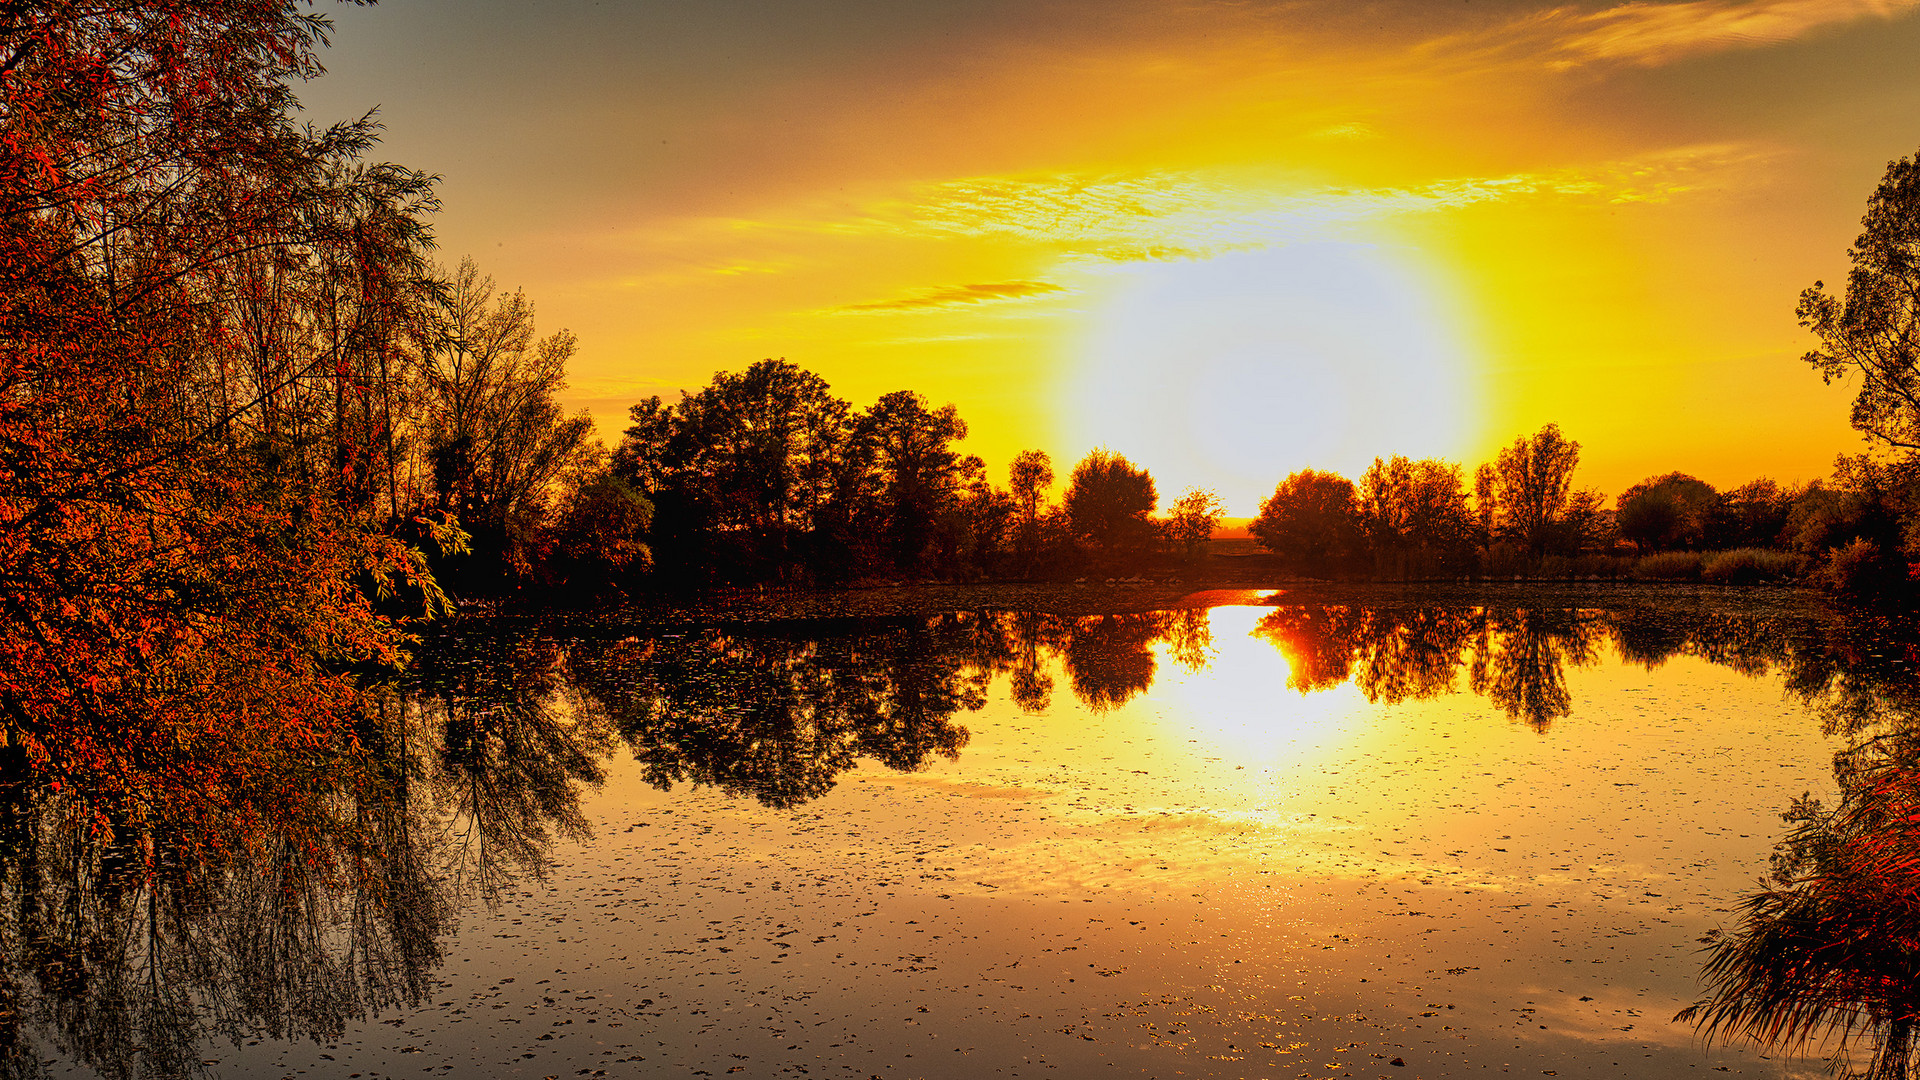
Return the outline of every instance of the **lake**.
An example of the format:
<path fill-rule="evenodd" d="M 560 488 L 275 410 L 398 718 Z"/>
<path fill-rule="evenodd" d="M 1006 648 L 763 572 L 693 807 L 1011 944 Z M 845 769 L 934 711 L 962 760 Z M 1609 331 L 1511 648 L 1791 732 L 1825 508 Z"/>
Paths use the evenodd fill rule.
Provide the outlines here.
<path fill-rule="evenodd" d="M 1674 1013 L 1701 997 L 1702 938 L 1759 889 L 1796 798 L 1836 799 L 1835 753 L 1912 722 L 1911 633 L 1786 590 L 1514 589 L 1216 591 L 1150 611 L 931 610 L 835 617 L 462 622 L 434 638 L 410 674 L 375 688 L 366 745 L 389 764 L 390 796 L 364 807 L 372 872 L 321 881 L 263 865 L 216 882 L 163 885 L 113 867 L 113 840 L 73 834 L 16 795 L 6 822 L 6 960 L 0 1020 L 12 1074 L 295 1076 L 1315 1077 L 1824 1075 L 1821 1063 L 1738 1042 L 1706 1046 Z"/>

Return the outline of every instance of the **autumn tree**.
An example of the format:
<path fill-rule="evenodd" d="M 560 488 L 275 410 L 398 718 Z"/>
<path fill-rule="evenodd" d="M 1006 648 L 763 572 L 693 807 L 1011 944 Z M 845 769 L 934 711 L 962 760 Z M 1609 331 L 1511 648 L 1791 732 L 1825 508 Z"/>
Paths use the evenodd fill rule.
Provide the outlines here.
<path fill-rule="evenodd" d="M 1616 502 L 1617 525 L 1620 535 L 1645 551 L 1658 551 L 1673 548 L 1695 549 L 1704 546 L 1721 504 L 1720 496 L 1710 485 L 1684 473 L 1672 472 L 1641 481 L 1620 494 Z"/>
<path fill-rule="evenodd" d="M 431 465 L 438 508 L 457 516 L 472 536 L 483 577 L 471 582 L 478 587 L 497 586 L 503 577 L 527 577 L 545 553 L 538 550 L 538 538 L 557 508 L 556 500 L 569 476 L 591 466 L 599 450 L 588 414 L 566 415 L 555 398 L 565 387 L 565 366 L 575 350 L 575 338 L 565 330 L 537 340 L 532 305 L 522 292 L 496 296 L 494 284 L 468 259 L 461 262 L 427 328 L 420 362 L 425 394 L 422 440 Z"/>
<path fill-rule="evenodd" d="M 363 162 L 376 128 L 369 119 L 315 133 L 295 124 L 291 82 L 316 74 L 326 22 L 288 2 L 209 0 L 205 2 L 13 8 L 0 21 L 0 576 L 0 738 L 48 774 L 154 809 L 217 801 L 283 763 L 349 741 L 358 698 L 343 669 L 399 659 L 405 630 L 380 611 L 381 596 L 399 580 L 436 597 L 419 553 L 395 538 L 390 413 L 395 348 L 418 311 L 433 194 L 420 173 Z"/>
<path fill-rule="evenodd" d="M 1051 458 L 1042 450 L 1025 450 L 1016 455 L 1009 467 L 1010 492 L 1018 515 L 1018 529 L 1015 547 L 1020 560 L 1030 563 L 1039 546 L 1041 517 L 1045 491 L 1053 485 L 1054 477 Z"/>
<path fill-rule="evenodd" d="M 1319 574 L 1331 571 L 1358 550 L 1362 536 L 1357 517 L 1357 502 L 1354 484 L 1336 473 L 1302 469 L 1287 476 L 1261 505 L 1259 516 L 1249 525 L 1250 534 L 1263 547 L 1275 553 L 1298 571 Z"/>
<path fill-rule="evenodd" d="M 864 450 L 873 483 L 873 495 L 888 556 L 894 566 L 909 570 L 921 565 L 943 516 L 955 509 L 962 492 L 984 467 L 978 456 L 962 455 L 953 444 L 967 437 L 967 426 L 952 403 L 932 410 L 920 394 L 903 390 L 884 395 L 854 422 L 854 436 Z"/>
<path fill-rule="evenodd" d="M 1162 527 L 1167 539 L 1178 548 L 1190 560 L 1202 545 L 1210 540 L 1225 511 L 1217 493 L 1209 489 L 1193 488 L 1185 492 L 1170 506 Z"/>
<path fill-rule="evenodd" d="M 793 574 L 817 552 L 823 533 L 852 528 L 834 502 L 865 479 L 846 474 L 847 450 L 853 434 L 849 404 L 832 394 L 825 380 L 785 360 L 768 359 L 738 373 L 718 372 L 707 387 L 671 406 L 654 397 L 631 407 L 632 423 L 614 457 L 614 471 L 656 504 L 654 551 L 669 570 L 695 569 L 703 576 L 729 565 L 748 576 L 776 578 Z"/>
<path fill-rule="evenodd" d="M 1801 294 L 1797 311 L 1799 322 L 1816 336 L 1820 345 L 1803 357 L 1829 383 L 1858 376 L 1860 383 L 1851 411 L 1851 423 L 1877 446 L 1910 455 L 1920 452 L 1920 155 L 1892 161 L 1869 200 L 1860 235 L 1847 253 L 1852 263 L 1843 295 L 1832 295 L 1820 281 Z"/>
<path fill-rule="evenodd" d="M 1532 436 L 1521 436 L 1498 454 L 1492 469 L 1492 491 L 1496 514 L 1496 534 L 1524 547 L 1537 558 L 1555 544 L 1572 492 L 1572 477 L 1579 460 L 1579 443 L 1565 439 L 1557 425 L 1550 422 Z"/>
<path fill-rule="evenodd" d="M 1456 568 L 1471 546 L 1476 528 L 1459 465 L 1431 458 L 1414 461 L 1398 454 L 1389 459 L 1376 458 L 1363 475 L 1357 491 L 1358 519 L 1381 568 L 1417 575 Z"/>
<path fill-rule="evenodd" d="M 1153 529 L 1148 517 L 1158 503 L 1152 476 L 1119 454 L 1100 447 L 1088 453 L 1074 468 L 1062 503 L 1076 539 L 1088 541 L 1101 551 L 1135 551 L 1152 539 Z"/>

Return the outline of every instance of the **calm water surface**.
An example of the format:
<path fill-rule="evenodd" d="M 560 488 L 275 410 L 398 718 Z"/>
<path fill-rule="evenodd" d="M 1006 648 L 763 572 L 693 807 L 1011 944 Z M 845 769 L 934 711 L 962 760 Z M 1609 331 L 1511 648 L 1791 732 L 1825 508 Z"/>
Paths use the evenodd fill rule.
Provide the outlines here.
<path fill-rule="evenodd" d="M 405 888 L 338 898 L 306 914 L 310 949 L 274 948 L 243 974 L 211 967 L 174 1023 L 198 1060 L 160 1061 L 142 1024 L 62 1002 L 43 971 L 14 972 L 26 1046 L 54 1072 L 201 1069 L 216 1076 L 1065 1076 L 1316 1077 L 1821 1075 L 1820 1064 L 1701 1042 L 1672 1015 L 1699 996 L 1700 937 L 1757 887 L 1796 796 L 1833 797 L 1835 752 L 1904 715 L 1905 645 L 1788 594 L 1705 591 L 1447 603 L 1219 593 L 1167 612 L 1083 617 L 1001 612 L 643 630 L 464 629 L 443 639 L 382 703 L 392 745 L 411 747 Z"/>

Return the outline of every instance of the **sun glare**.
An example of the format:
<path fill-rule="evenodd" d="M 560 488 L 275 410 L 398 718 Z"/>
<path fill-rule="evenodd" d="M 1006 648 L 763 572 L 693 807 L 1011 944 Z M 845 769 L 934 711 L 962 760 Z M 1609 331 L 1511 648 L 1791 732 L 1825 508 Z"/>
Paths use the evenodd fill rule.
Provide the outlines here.
<path fill-rule="evenodd" d="M 1274 609 L 1266 606 L 1222 606 L 1209 609 L 1212 658 L 1203 670 L 1186 670 L 1165 650 L 1160 651 L 1155 695 L 1163 707 L 1157 716 L 1174 737 L 1203 739 L 1208 751 L 1237 762 L 1262 765 L 1299 764 L 1299 758 L 1316 758 L 1344 742 L 1344 722 L 1364 709 L 1358 691 L 1349 684 L 1307 695 L 1289 687 L 1290 661 L 1269 641 L 1254 634 L 1260 620 Z M 1265 783 L 1256 772 L 1244 778 L 1252 786 L 1246 793 L 1256 803 L 1265 797 Z"/>
<path fill-rule="evenodd" d="M 1070 446 L 1104 445 L 1152 467 L 1164 502 L 1191 486 L 1214 487 L 1234 514 L 1252 514 L 1282 476 L 1308 465 L 1356 476 L 1376 454 L 1458 457 L 1477 434 L 1479 397 L 1456 317 L 1442 302 L 1433 274 L 1412 254 L 1373 244 L 1316 242 L 1229 253 L 1206 260 L 1135 264 L 1098 311 L 1063 392 Z"/>

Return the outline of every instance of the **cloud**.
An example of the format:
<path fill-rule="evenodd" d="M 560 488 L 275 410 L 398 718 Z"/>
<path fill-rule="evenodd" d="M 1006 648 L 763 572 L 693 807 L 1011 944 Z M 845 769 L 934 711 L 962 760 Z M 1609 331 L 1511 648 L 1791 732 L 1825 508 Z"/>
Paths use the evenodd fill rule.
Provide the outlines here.
<path fill-rule="evenodd" d="M 1309 133 L 1310 138 L 1335 141 L 1351 141 L 1377 139 L 1381 135 L 1372 125 L 1360 122 L 1350 122 L 1320 128 Z"/>
<path fill-rule="evenodd" d="M 948 286 L 926 290 L 909 296 L 881 301 L 848 305 L 835 310 L 844 312 L 867 312 L 912 311 L 1020 300 L 1068 291 L 1064 286 L 1042 281 L 1016 281 Z"/>
<path fill-rule="evenodd" d="M 1920 8 L 1920 0 L 1762 0 L 1748 3 L 1731 0 L 1691 0 L 1678 3 L 1631 2 L 1588 14 L 1558 8 L 1526 21 L 1519 28 L 1549 34 L 1562 67 L 1589 61 L 1613 61 L 1652 66 L 1698 54 L 1780 44 L 1822 29 L 1874 18 L 1889 22 Z"/>
<path fill-rule="evenodd" d="M 1489 177 L 1454 178 L 1408 187 L 1331 187 L 1288 192 L 1237 184 L 1188 173 L 1157 173 L 1127 177 L 1058 175 L 970 178 L 925 186 L 906 199 L 872 207 L 859 219 L 862 230 L 942 238 L 1001 238 L 1041 244 L 1070 257 L 1116 263 L 1206 258 L 1226 251 L 1332 238 L 1360 225 L 1404 215 L 1433 213 L 1483 204 L 1545 198 L 1612 203 L 1656 203 L 1725 184 L 1730 173 L 1770 155 L 1762 149 L 1737 143 L 1675 148 L 1635 159 Z M 895 310 L 1008 298 L 985 290 L 1043 285 L 1032 281 L 994 286 L 961 286 L 844 310 Z"/>

